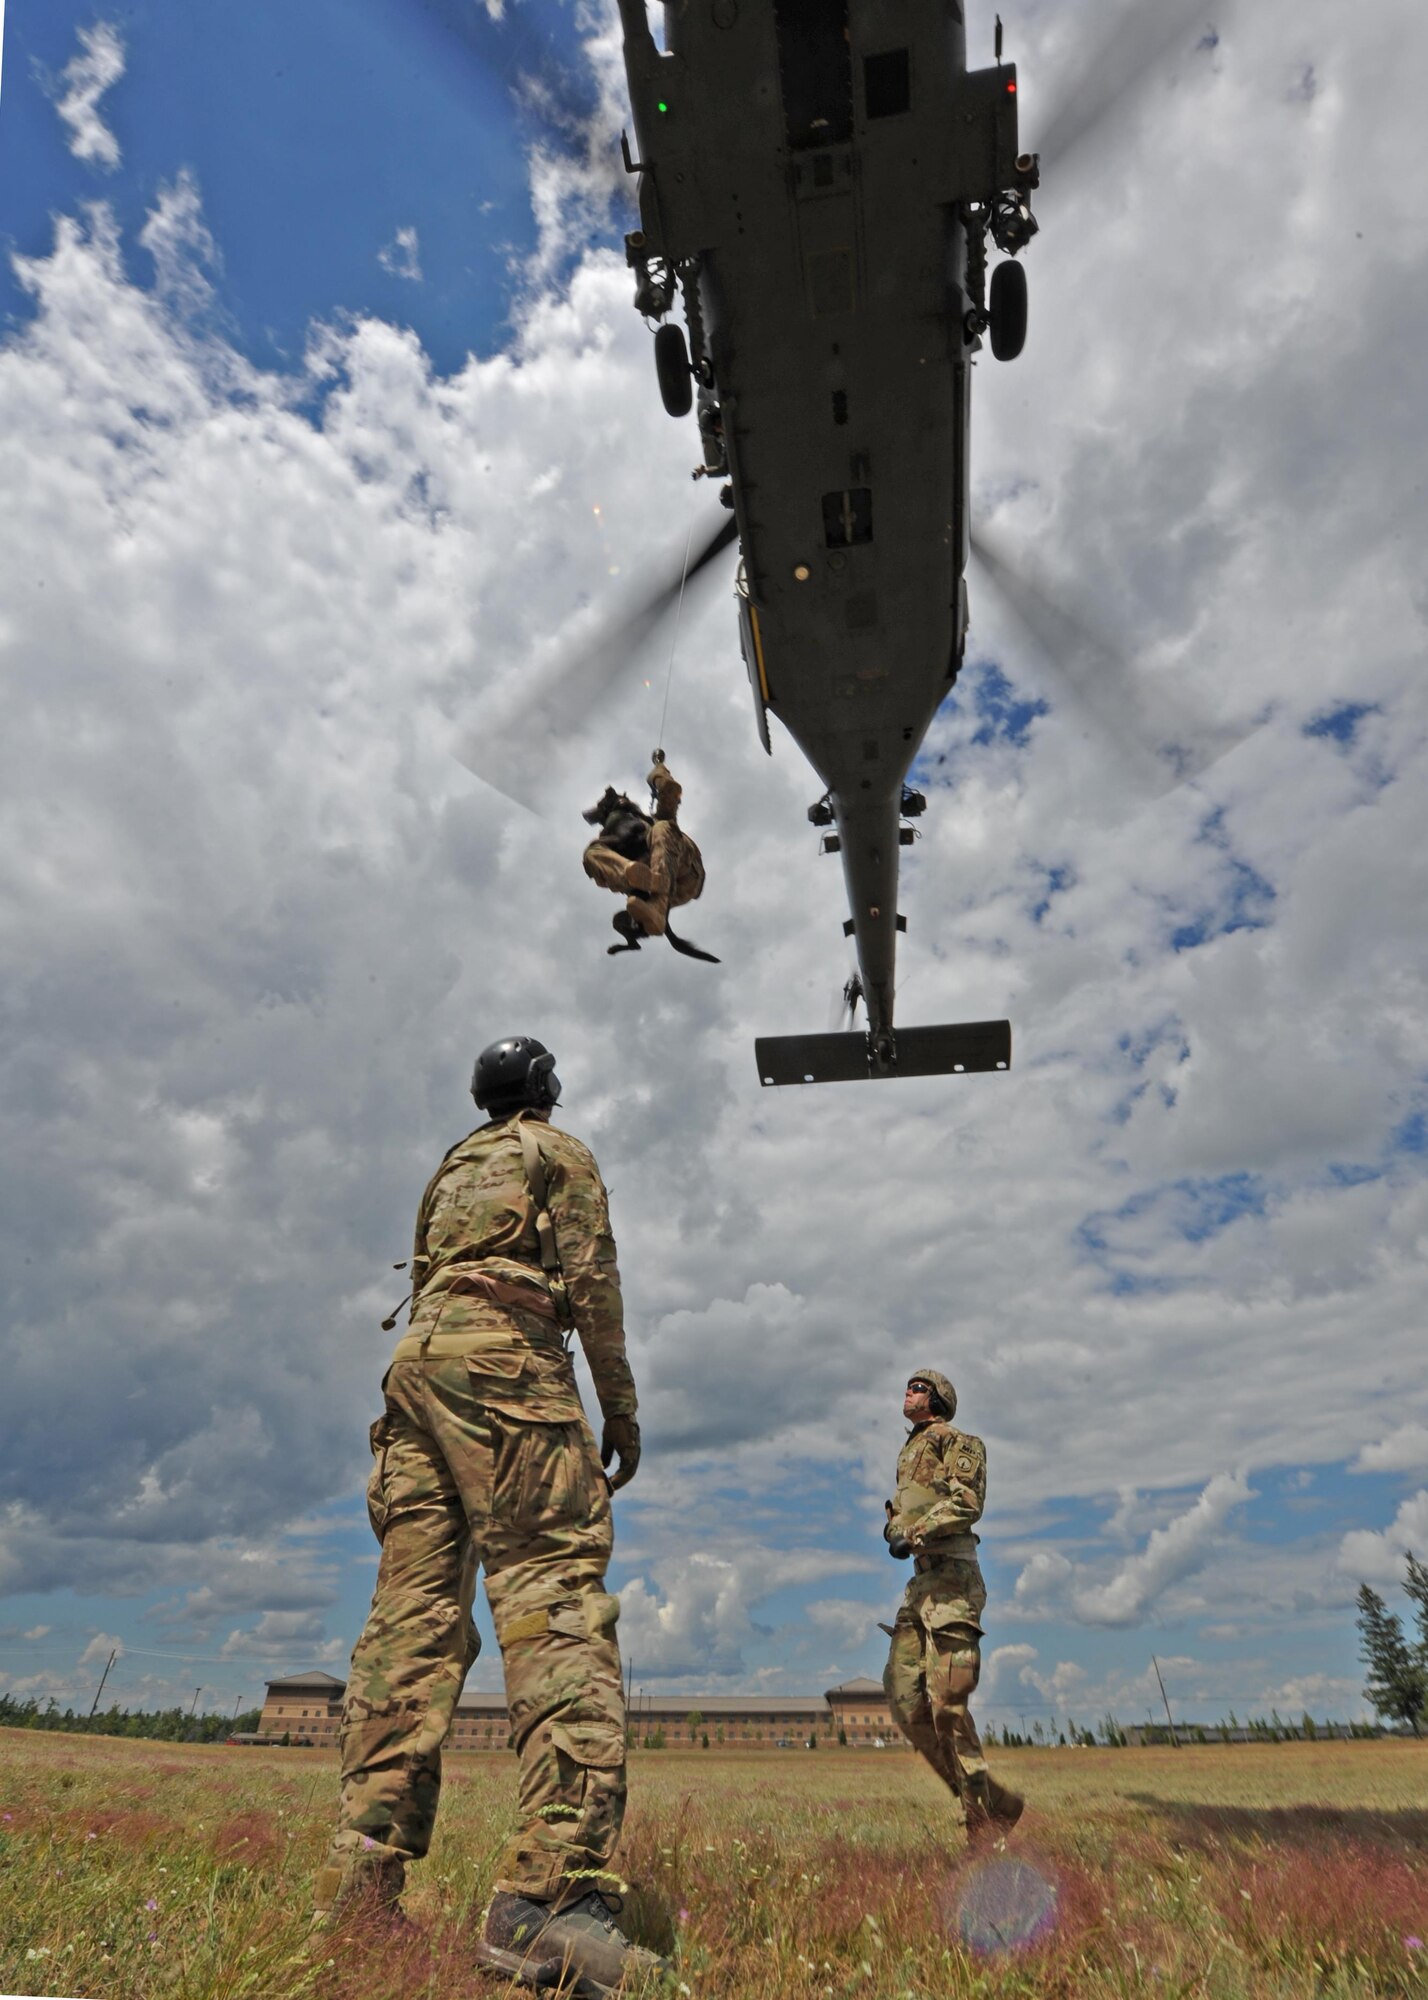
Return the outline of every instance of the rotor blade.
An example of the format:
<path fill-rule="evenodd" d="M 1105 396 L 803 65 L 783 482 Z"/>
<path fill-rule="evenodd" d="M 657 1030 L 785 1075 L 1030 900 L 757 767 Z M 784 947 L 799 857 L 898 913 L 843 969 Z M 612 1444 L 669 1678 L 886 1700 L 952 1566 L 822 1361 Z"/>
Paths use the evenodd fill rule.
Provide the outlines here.
<path fill-rule="evenodd" d="M 1198 713 L 1181 692 L 1134 670 L 1117 647 L 1030 577 L 994 531 L 982 530 L 971 537 L 972 552 L 1016 618 L 1031 635 L 1053 676 L 1117 751 L 1136 779 L 1137 789 L 1156 797 L 1200 776 L 1254 730 L 1217 723 Z"/>
<path fill-rule="evenodd" d="M 558 641 L 547 660 L 530 673 L 510 677 L 480 709 L 457 754 L 460 761 L 494 788 L 524 804 L 548 757 L 578 737 L 593 708 L 627 675 L 637 670 L 641 654 L 663 619 L 676 607 L 682 591 L 737 538 L 737 523 L 730 513 L 702 544 L 681 546 L 675 566 L 655 586 L 627 595 L 621 606 L 598 613 L 582 612 Z"/>
<path fill-rule="evenodd" d="M 1092 44 L 1071 79 L 1047 95 L 1058 102 L 1036 143 L 1043 174 L 1058 169 L 1165 56 L 1195 35 L 1195 47 L 1213 48 L 1219 40 L 1217 24 L 1228 16 L 1231 0 L 1142 0 L 1121 14 L 1112 32 Z M 1027 104 L 1034 102 L 1034 93 L 1028 91 Z"/>

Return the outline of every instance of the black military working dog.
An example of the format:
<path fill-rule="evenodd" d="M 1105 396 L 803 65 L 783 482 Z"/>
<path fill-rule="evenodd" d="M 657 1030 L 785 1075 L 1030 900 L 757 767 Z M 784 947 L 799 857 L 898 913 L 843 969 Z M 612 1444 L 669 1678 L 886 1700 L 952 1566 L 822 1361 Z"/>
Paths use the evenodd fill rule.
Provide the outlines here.
<path fill-rule="evenodd" d="M 630 861 L 649 863 L 651 851 L 650 833 L 655 821 L 631 799 L 608 785 L 600 800 L 581 815 L 588 824 L 599 827 L 598 842 Z M 608 948 L 610 955 L 640 949 L 642 933 L 632 918 L 625 918 L 623 913 L 614 920 L 626 942 Z M 663 934 L 677 952 L 705 962 L 720 963 L 717 957 L 678 937 L 666 916 Z M 702 888 L 702 867 L 700 863 L 698 884 Z"/>

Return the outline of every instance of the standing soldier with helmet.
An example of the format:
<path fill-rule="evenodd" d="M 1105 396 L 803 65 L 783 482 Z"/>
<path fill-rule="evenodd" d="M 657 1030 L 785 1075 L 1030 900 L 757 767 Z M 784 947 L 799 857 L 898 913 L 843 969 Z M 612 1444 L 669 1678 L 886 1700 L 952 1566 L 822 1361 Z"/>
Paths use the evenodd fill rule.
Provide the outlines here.
<path fill-rule="evenodd" d="M 1024 1809 L 1022 1798 L 990 1777 L 968 1703 L 979 1679 L 981 1624 L 986 1592 L 977 1557 L 978 1537 L 972 1532 L 985 1504 L 986 1458 L 982 1440 L 953 1427 L 957 1401 L 952 1383 L 936 1370 L 920 1369 L 908 1380 L 902 1414 L 913 1428 L 898 1458 L 896 1502 L 887 1502 L 884 1535 L 894 1560 L 914 1557 L 915 1569 L 893 1627 L 883 1686 L 900 1729 L 957 1798 L 969 1838 L 1015 1824 Z"/>
<path fill-rule="evenodd" d="M 622 1301 L 604 1186 L 589 1150 L 547 1122 L 561 1092 L 552 1057 L 539 1041 L 518 1035 L 488 1046 L 476 1062 L 471 1093 L 489 1120 L 448 1153 L 422 1198 L 414 1237 L 412 1317 L 384 1380 L 385 1413 L 373 1427 L 369 1511 L 382 1548 L 373 1606 L 353 1655 L 341 1726 L 341 1792 L 337 1829 L 315 1892 L 319 1919 L 357 1898 L 395 1910 L 408 1863 L 427 1854 L 437 1807 L 443 1743 L 479 1642 L 470 1618 L 478 1565 L 483 1572 L 504 1666 L 512 1742 L 520 1758 L 518 1827 L 502 1855 L 475 1955 L 483 1965 L 535 1985 L 577 1977 L 582 1990 L 601 1994 L 658 1959 L 630 1944 L 612 1920 L 621 1883 L 611 1869 L 625 1807 L 625 1711 L 615 1624 L 620 1604 L 604 1587 L 613 1542 L 610 1493 L 633 1478 L 641 1453 L 635 1389 L 625 1354 Z M 600 1458 L 579 1398 L 567 1344 L 578 1330 L 604 1418 Z"/>

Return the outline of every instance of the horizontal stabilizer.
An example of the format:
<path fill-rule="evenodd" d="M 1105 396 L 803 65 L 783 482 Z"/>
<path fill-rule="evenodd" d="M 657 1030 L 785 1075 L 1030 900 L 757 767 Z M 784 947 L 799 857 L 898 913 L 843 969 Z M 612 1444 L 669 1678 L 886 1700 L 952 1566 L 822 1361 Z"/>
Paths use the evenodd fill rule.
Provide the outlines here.
<path fill-rule="evenodd" d="M 865 1032 L 833 1033 L 757 1038 L 755 1047 L 760 1079 L 764 1086 L 983 1072 L 1009 1069 L 1011 1057 L 1011 1027 L 1007 1020 L 901 1029 L 895 1032 L 893 1059 L 881 1063 L 874 1052 L 871 1037 Z"/>

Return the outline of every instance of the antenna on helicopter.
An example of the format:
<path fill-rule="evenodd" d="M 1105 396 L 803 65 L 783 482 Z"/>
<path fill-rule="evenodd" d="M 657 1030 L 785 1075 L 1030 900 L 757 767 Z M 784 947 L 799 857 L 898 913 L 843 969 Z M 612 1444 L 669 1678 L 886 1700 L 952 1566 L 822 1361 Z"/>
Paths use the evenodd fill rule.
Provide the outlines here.
<path fill-rule="evenodd" d="M 1002 60 L 1003 34 L 1003 24 L 999 14 L 995 18 L 995 60 L 999 65 Z"/>

